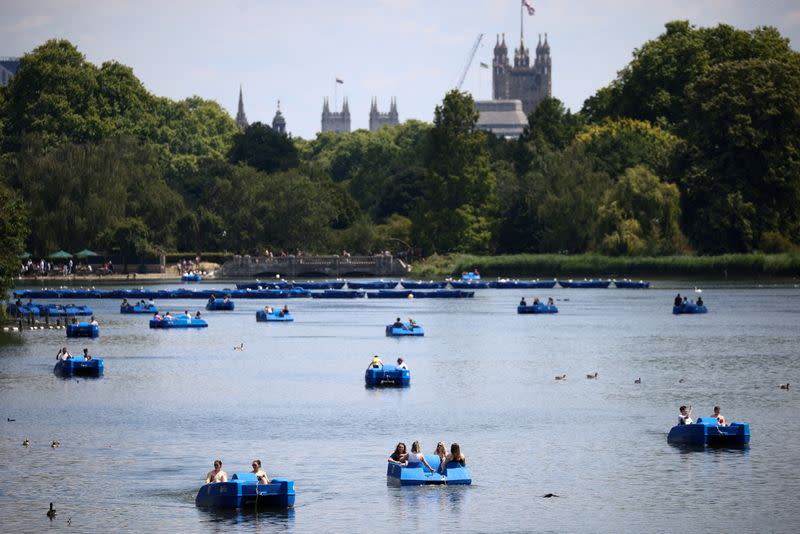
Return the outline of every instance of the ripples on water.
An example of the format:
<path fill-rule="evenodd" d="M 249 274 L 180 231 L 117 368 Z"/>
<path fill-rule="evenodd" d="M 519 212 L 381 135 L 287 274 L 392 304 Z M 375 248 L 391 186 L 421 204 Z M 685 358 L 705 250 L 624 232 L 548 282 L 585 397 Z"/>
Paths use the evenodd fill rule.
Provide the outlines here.
<path fill-rule="evenodd" d="M 706 316 L 671 316 L 674 292 L 690 289 L 673 282 L 648 290 L 551 290 L 562 312 L 554 316 L 517 316 L 518 290 L 483 290 L 472 300 L 362 301 L 290 300 L 294 324 L 256 324 L 254 314 L 265 302 L 237 301 L 237 311 L 205 313 L 211 327 L 200 331 L 158 331 L 147 328 L 147 316 L 119 315 L 116 300 L 89 300 L 101 322 L 101 338 L 66 343 L 74 353 L 84 346 L 105 359 L 107 376 L 98 380 L 61 380 L 52 375 L 55 351 L 66 342 L 63 331 L 29 332 L 0 340 L 0 467 L 6 478 L 0 489 L 0 523 L 4 531 L 40 532 L 44 529 L 90 532 L 294 531 L 359 532 L 382 531 L 555 532 L 796 531 L 800 514 L 796 508 L 800 488 L 795 469 L 800 461 L 797 390 L 776 389 L 777 383 L 798 383 L 800 290 L 790 286 L 703 285 L 709 312 Z M 194 497 L 214 458 L 220 457 L 229 476 L 258 456 L 270 475 L 294 478 L 298 491 L 296 509 L 283 513 L 217 512 L 195 508 Z M 461 442 L 475 481 L 471 487 L 395 488 L 386 485 L 385 460 L 397 441 L 419 439 L 428 453 L 438 440 Z M 752 422 L 751 449 L 693 451 L 668 446 L 665 438 L 681 404 L 692 404 L 698 417 L 719 403 L 728 419 Z M 363 387 L 363 371 L 374 352 L 388 361 L 403 355 L 413 370 L 409 389 L 370 390 Z M 398 315 L 415 317 L 426 329 L 426 338 L 400 340 L 383 337 L 383 326 Z M 164 310 L 199 309 L 203 301 L 163 301 Z M 44 514 L 51 500 L 59 511 L 52 525 Z M 51 439 L 62 441 L 59 450 L 48 447 Z M 565 373 L 568 380 L 556 383 L 553 376 Z M 27 435 L 33 447 L 20 447 Z M 231 350 L 243 341 L 245 352 Z M 597 370 L 598 380 L 584 378 Z"/>

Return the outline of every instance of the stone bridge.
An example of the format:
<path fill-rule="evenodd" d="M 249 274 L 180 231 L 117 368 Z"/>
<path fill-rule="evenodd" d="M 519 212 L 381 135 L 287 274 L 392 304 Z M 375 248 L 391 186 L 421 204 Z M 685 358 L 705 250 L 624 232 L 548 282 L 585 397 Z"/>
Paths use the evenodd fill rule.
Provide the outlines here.
<path fill-rule="evenodd" d="M 406 276 L 410 269 L 404 262 L 390 255 L 360 256 L 290 256 L 269 258 L 263 257 L 237 256 L 222 265 L 221 275 L 226 278 L 250 279 L 260 277 L 271 277 L 278 275 L 284 278 L 326 277 L 340 278 L 358 276 L 375 277 Z"/>

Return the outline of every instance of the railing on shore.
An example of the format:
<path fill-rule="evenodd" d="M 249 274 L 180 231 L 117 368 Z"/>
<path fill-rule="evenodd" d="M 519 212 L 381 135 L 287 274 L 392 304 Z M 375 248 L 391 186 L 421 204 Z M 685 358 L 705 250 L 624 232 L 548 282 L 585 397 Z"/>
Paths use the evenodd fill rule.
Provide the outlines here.
<path fill-rule="evenodd" d="M 403 276 L 408 274 L 409 268 L 404 262 L 390 255 L 358 256 L 308 256 L 252 257 L 248 255 L 237 256 L 222 265 L 222 276 L 230 278 L 252 278 L 258 276 L 280 275 L 289 278 L 321 276 L 326 277 L 367 276 Z"/>

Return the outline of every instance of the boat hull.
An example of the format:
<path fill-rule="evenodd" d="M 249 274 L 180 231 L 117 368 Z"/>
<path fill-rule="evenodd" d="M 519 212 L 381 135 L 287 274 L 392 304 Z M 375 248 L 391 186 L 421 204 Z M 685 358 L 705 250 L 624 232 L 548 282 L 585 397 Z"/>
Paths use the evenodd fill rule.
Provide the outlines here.
<path fill-rule="evenodd" d="M 256 311 L 256 322 L 290 322 L 295 321 L 291 313 L 288 313 L 281 315 L 280 310 L 271 312 L 273 313 L 268 313 L 263 310 Z"/>
<path fill-rule="evenodd" d="M 227 482 L 206 484 L 199 489 L 195 502 L 197 506 L 237 509 L 242 508 L 277 509 L 293 507 L 296 495 L 293 480 L 278 478 L 272 479 L 269 484 L 259 484 L 254 476 L 247 477 L 253 473 L 236 474 Z"/>
<path fill-rule="evenodd" d="M 687 425 L 675 425 L 670 431 L 667 438 L 669 444 L 699 447 L 724 447 L 736 448 L 748 446 L 750 441 L 750 428 L 748 423 L 735 422 L 725 426 L 719 425 L 716 419 L 711 417 L 701 417 L 696 423 Z"/>
<path fill-rule="evenodd" d="M 213 311 L 233 311 L 235 307 L 234 301 L 230 300 L 226 301 L 223 299 L 215 299 L 215 300 L 207 302 L 206 306 L 206 310 Z"/>
<path fill-rule="evenodd" d="M 555 305 L 539 304 L 532 305 L 519 305 L 517 308 L 517 314 L 553 314 L 558 313 L 558 309 Z"/>
<path fill-rule="evenodd" d="M 370 387 L 391 386 L 406 387 L 410 385 L 410 370 L 397 368 L 396 366 L 387 364 L 377 368 L 370 366 L 365 372 L 365 384 Z"/>
<path fill-rule="evenodd" d="M 673 306 L 673 314 L 704 314 L 708 311 L 705 305 L 699 305 L 691 303 L 688 303 L 677 306 Z"/>
<path fill-rule="evenodd" d="M 418 325 L 411 327 L 409 323 L 403 323 L 403 327 L 396 327 L 393 325 L 387 325 L 385 330 L 386 336 L 392 337 L 415 336 L 424 336 L 424 331 L 422 327 Z"/>
<path fill-rule="evenodd" d="M 84 377 L 98 377 L 103 375 L 104 369 L 103 358 L 97 358 L 87 361 L 80 357 L 64 360 L 59 360 L 54 367 L 54 374 L 63 377 L 81 376 Z"/>
<path fill-rule="evenodd" d="M 75 338 L 82 337 L 95 338 L 99 336 L 99 327 L 100 326 L 88 323 L 80 323 L 76 324 L 68 324 L 66 327 L 66 336 L 69 338 Z"/>
<path fill-rule="evenodd" d="M 426 460 L 434 470 L 429 470 L 421 463 L 404 466 L 388 462 L 387 473 L 387 482 L 392 485 L 407 486 L 440 485 L 470 485 L 472 481 L 469 469 L 456 462 L 451 462 L 446 465 L 443 472 L 439 472 L 440 460 L 437 455 L 425 455 Z"/>

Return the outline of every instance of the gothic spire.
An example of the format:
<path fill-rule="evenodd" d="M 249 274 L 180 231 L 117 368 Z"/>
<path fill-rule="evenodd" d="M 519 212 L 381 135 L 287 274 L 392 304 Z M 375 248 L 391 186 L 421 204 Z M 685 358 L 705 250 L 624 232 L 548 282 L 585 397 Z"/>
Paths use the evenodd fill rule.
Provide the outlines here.
<path fill-rule="evenodd" d="M 238 105 L 238 109 L 236 117 L 236 123 L 238 128 L 242 131 L 248 127 L 248 122 L 245 114 L 243 102 L 243 98 L 242 87 L 240 83 L 240 91 Z"/>

